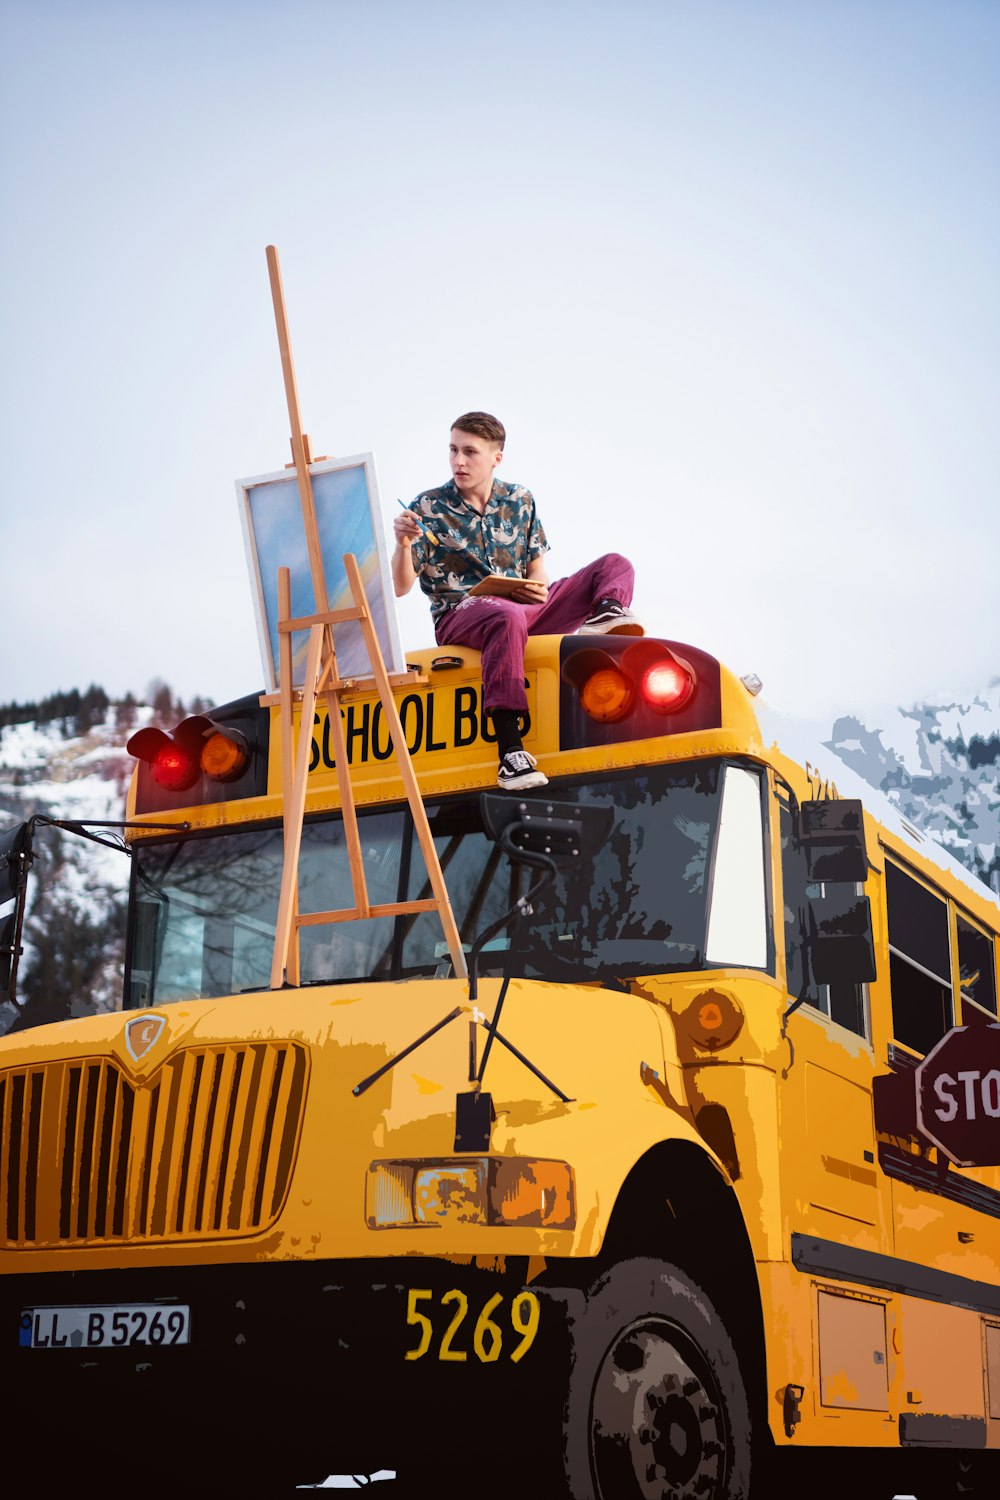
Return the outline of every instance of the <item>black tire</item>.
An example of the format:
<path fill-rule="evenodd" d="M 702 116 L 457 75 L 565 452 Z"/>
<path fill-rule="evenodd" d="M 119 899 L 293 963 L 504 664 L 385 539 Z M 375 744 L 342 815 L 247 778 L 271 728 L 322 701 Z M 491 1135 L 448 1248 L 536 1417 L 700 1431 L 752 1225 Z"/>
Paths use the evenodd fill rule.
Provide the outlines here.
<path fill-rule="evenodd" d="M 732 1342 L 706 1294 L 680 1268 L 654 1259 L 633 1259 L 613 1267 L 595 1284 L 577 1321 L 566 1408 L 564 1458 L 567 1483 L 573 1500 L 746 1500 L 750 1489 L 752 1433 L 748 1399 Z"/>

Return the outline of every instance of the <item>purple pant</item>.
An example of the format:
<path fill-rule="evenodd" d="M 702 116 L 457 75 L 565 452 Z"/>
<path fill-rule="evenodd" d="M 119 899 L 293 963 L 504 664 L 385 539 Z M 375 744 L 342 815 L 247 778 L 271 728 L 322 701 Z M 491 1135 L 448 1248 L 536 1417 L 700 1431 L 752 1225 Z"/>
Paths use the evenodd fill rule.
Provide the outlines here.
<path fill-rule="evenodd" d="M 590 615 L 596 602 L 609 597 L 628 607 L 633 598 L 634 567 L 620 554 L 607 554 L 574 574 L 550 583 L 546 602 L 538 605 L 524 605 L 498 597 L 467 598 L 438 621 L 435 634 L 438 644 L 468 646 L 481 651 L 485 712 L 503 708 L 524 713 L 528 706 L 524 686 L 524 648 L 528 635 L 567 634 L 576 630 Z"/>

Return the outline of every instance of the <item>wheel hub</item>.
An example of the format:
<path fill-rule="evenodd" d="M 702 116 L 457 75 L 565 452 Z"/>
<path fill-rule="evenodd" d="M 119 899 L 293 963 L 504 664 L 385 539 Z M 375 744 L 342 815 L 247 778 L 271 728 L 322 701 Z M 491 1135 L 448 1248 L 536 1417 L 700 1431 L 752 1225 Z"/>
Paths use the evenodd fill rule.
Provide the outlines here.
<path fill-rule="evenodd" d="M 722 1500 L 726 1479 L 724 1415 L 716 1384 L 708 1365 L 686 1333 L 664 1319 L 648 1318 L 630 1326 L 616 1337 L 599 1368 L 593 1394 L 591 1430 L 594 1473 L 600 1500 Z"/>

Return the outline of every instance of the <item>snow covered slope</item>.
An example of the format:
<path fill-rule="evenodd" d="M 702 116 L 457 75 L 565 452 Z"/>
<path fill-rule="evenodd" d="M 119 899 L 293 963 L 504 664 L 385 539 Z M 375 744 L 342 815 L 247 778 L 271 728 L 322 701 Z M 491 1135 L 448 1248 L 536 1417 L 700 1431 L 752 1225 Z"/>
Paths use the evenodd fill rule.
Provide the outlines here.
<path fill-rule="evenodd" d="M 18 981 L 19 998 L 36 1021 L 88 1014 L 120 1005 L 125 908 L 130 864 L 127 855 L 55 829 L 38 828 L 35 839 L 36 857 L 29 881 L 29 902 Z M 120 726 L 112 708 L 104 720 L 82 734 L 73 733 L 71 720 L 9 725 L 0 731 L 0 827 L 6 829 L 36 814 L 75 820 L 121 820 L 132 763 L 123 746 L 132 729 Z M 7 1030 L 17 1015 L 10 1005 L 0 1005 L 0 1031 Z"/>
<path fill-rule="evenodd" d="M 855 717 L 841 717 L 834 725 L 826 745 L 867 783 L 883 792 L 904 818 L 948 848 L 983 881 L 1000 891 L 1000 679 L 967 703 L 925 704 L 896 712 L 879 728 L 868 726 Z"/>

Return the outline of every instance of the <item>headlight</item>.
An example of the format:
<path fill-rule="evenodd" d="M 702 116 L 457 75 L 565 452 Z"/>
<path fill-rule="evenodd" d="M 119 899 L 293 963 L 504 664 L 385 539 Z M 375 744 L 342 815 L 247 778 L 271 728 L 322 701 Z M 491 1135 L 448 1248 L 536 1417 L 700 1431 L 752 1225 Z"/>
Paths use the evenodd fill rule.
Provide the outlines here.
<path fill-rule="evenodd" d="M 369 1228 L 416 1227 L 475 1224 L 573 1229 L 576 1217 L 573 1171 L 567 1163 L 549 1160 L 480 1157 L 451 1160 L 386 1161 L 371 1163 L 366 1179 L 366 1217 Z"/>

